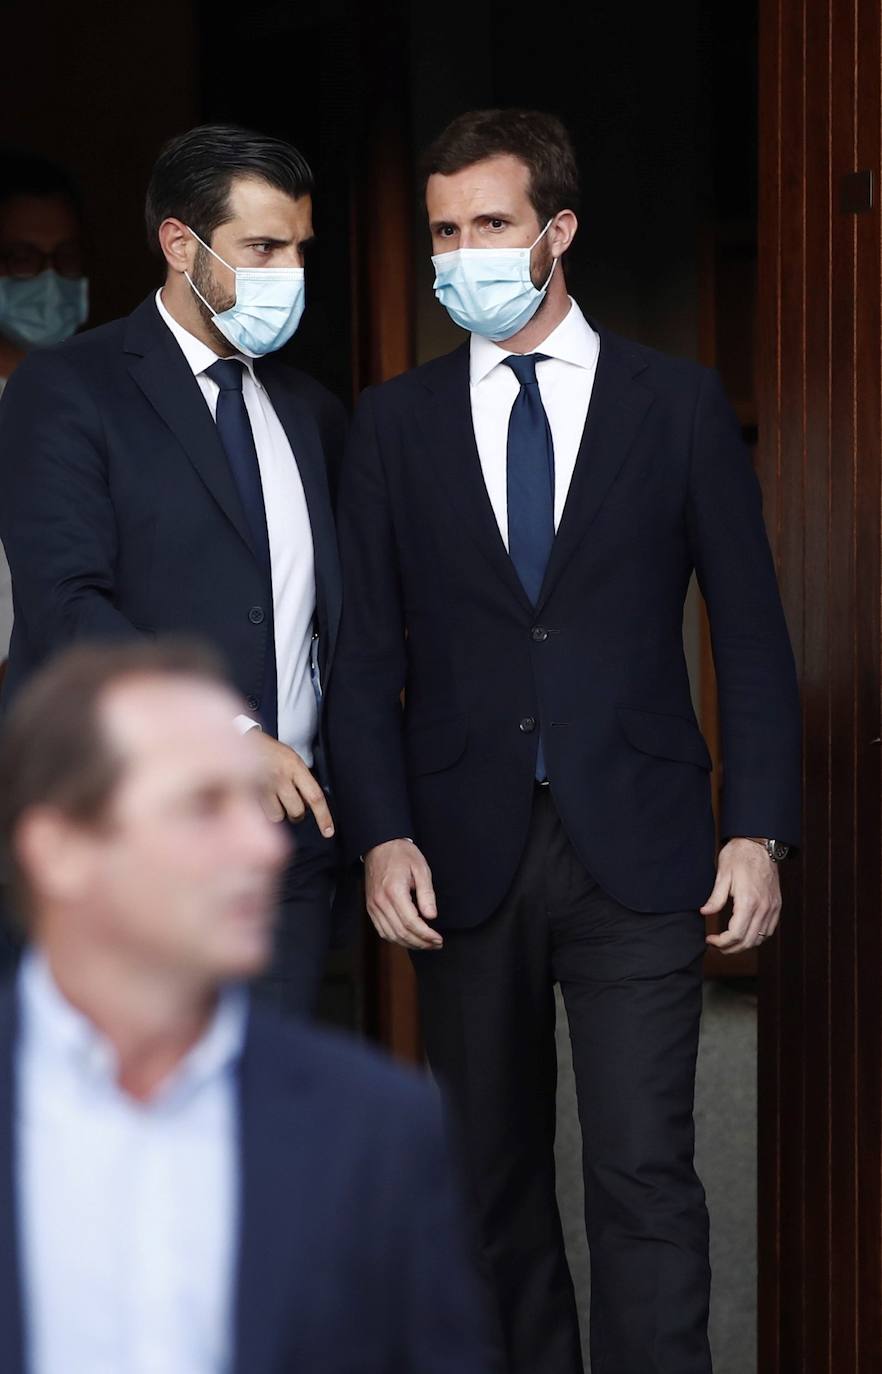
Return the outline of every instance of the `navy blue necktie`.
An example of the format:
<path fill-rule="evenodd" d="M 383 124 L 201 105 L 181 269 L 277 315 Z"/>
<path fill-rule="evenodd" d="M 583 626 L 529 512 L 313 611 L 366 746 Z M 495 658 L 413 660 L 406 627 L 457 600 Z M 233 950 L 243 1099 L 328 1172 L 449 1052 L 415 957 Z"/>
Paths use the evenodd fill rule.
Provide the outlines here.
<path fill-rule="evenodd" d="M 263 492 L 258 458 L 243 392 L 244 364 L 237 359 L 221 359 L 206 369 L 206 373 L 219 387 L 215 419 L 219 437 L 228 459 L 251 535 L 253 549 L 264 573 L 267 598 L 272 599 L 272 582 L 269 541 Z M 277 732 L 277 679 L 274 638 L 271 632 L 268 637 L 267 656 L 259 715 L 264 728 L 275 736 Z M 252 617 L 258 609 L 269 615 L 264 608 L 251 608 Z"/>
<path fill-rule="evenodd" d="M 547 356 L 536 353 L 524 355 L 510 355 L 502 361 L 512 370 L 521 386 L 511 411 L 507 447 L 507 500 L 509 553 L 525 591 L 534 605 L 538 602 L 555 535 L 554 518 L 554 454 L 552 436 L 536 378 L 536 364 Z M 540 735 L 536 764 L 536 776 L 541 782 L 546 776 L 543 745 Z"/>

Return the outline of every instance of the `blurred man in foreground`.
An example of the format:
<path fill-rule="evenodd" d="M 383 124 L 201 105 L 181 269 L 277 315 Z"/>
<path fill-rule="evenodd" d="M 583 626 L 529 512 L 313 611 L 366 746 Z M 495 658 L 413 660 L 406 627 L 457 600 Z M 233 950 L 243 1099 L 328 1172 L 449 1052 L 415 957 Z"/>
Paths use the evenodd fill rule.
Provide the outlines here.
<path fill-rule="evenodd" d="M 261 971 L 271 955 L 274 888 L 287 856 L 284 835 L 262 812 L 260 757 L 232 726 L 239 704 L 200 652 L 161 645 L 74 650 L 37 676 L 16 702 L 0 745 L 0 828 L 31 945 L 13 987 L 0 994 L 0 1317 L 3 1374 L 160 1370 L 173 1374 L 422 1374 L 482 1371 L 480 1315 L 465 1262 L 438 1107 L 430 1089 L 364 1052 L 250 1004 L 241 981 Z"/>

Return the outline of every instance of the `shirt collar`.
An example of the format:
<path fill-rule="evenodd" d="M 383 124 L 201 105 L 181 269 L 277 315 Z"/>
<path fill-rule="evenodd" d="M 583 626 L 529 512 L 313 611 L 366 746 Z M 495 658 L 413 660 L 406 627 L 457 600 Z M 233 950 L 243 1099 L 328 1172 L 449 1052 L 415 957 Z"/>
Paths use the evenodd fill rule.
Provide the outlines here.
<path fill-rule="evenodd" d="M 162 300 L 161 287 L 156 293 L 155 301 L 160 316 L 175 338 L 195 376 L 200 376 L 214 363 L 218 361 L 218 355 L 203 342 L 178 323 L 170 313 Z M 254 360 L 232 349 L 227 356 L 238 359 L 248 370 L 256 384 L 260 385 L 254 366 Z"/>
<path fill-rule="evenodd" d="M 39 951 L 31 950 L 24 957 L 17 977 L 24 1035 L 38 1053 L 62 1060 L 79 1075 L 116 1087 L 116 1055 L 114 1049 L 89 1019 L 70 1004 L 58 988 L 45 958 Z M 240 1058 L 244 1046 L 248 1013 L 248 995 L 243 987 L 231 984 L 221 991 L 216 1009 L 205 1032 L 146 1105 L 151 1106 L 192 1095 L 199 1087 L 224 1075 Z"/>
<path fill-rule="evenodd" d="M 570 308 L 566 316 L 536 349 L 549 357 L 592 371 L 596 365 L 599 352 L 599 337 L 588 323 L 576 302 L 570 297 Z M 513 351 L 478 334 L 471 334 L 470 339 L 470 381 L 473 386 L 478 384 Z"/>

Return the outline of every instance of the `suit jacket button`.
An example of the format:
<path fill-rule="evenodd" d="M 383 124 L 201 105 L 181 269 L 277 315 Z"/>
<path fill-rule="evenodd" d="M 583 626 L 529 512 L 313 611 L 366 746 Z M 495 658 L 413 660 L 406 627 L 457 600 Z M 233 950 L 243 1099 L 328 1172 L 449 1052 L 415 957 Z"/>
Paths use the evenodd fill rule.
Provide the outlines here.
<path fill-rule="evenodd" d="M 262 608 L 258 606 L 254 606 L 249 610 L 248 617 L 251 623 L 257 625 L 261 624 L 265 618 L 265 614 Z"/>
<path fill-rule="evenodd" d="M 260 705 L 260 699 L 256 696 L 252 695 L 247 697 L 246 703 L 249 710 L 256 711 Z"/>
<path fill-rule="evenodd" d="M 528 717 L 521 720 L 519 727 L 520 731 L 524 733 L 530 733 L 534 731 L 536 723 L 534 718 Z"/>
<path fill-rule="evenodd" d="M 548 632 L 543 626 L 534 626 L 531 630 L 531 639 L 537 643 L 545 642 L 548 638 Z"/>

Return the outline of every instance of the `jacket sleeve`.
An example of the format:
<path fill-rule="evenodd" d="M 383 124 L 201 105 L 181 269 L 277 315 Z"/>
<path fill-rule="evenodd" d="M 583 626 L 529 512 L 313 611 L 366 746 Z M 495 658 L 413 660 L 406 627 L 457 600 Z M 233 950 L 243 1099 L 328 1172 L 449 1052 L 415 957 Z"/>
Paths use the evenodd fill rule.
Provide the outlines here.
<path fill-rule="evenodd" d="M 801 784 L 801 716 L 794 661 L 763 519 L 760 489 L 735 416 L 716 373 L 706 372 L 703 378 L 695 415 L 687 510 L 688 533 L 698 581 L 708 609 L 719 697 L 724 776 L 721 829 L 724 840 L 738 836 L 770 837 L 795 846 L 800 840 Z"/>
<path fill-rule="evenodd" d="M 338 526 L 343 582 L 343 613 L 326 708 L 330 759 L 343 843 L 348 856 L 353 859 L 382 842 L 413 835 L 408 798 L 403 744 L 401 694 L 406 681 L 405 621 L 391 509 L 374 416 L 371 391 L 366 392 L 359 403 L 343 465 L 338 503 Z"/>
<path fill-rule="evenodd" d="M 11 567 L 16 620 L 20 619 L 33 655 L 42 658 L 78 638 L 132 638 L 139 633 L 113 605 L 117 536 L 115 515 L 108 485 L 101 418 L 93 399 L 62 357 L 49 351 L 30 354 L 11 377 L 0 402 L 0 535 Z"/>

